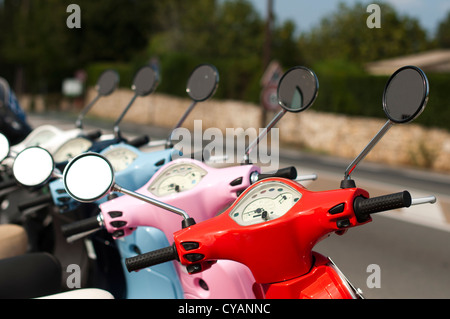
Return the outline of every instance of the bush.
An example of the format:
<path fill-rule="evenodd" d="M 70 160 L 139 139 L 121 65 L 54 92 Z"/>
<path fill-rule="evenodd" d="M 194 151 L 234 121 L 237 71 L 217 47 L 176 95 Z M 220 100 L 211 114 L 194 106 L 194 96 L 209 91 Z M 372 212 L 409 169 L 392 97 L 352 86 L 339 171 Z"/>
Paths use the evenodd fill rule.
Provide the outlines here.
<path fill-rule="evenodd" d="M 319 82 L 319 95 L 313 107 L 316 110 L 326 112 L 345 114 L 352 116 L 360 116 L 386 118 L 382 106 L 382 98 L 384 88 L 389 77 L 385 76 L 359 75 L 334 75 L 326 74 L 322 75 L 318 74 Z M 448 105 L 450 101 L 450 96 L 447 92 L 450 81 L 450 74 L 432 74 L 427 74 L 430 85 L 430 91 L 429 100 L 426 109 L 415 122 L 428 127 L 436 127 L 446 129 L 450 131 L 450 109 Z"/>
<path fill-rule="evenodd" d="M 160 82 L 156 92 L 183 97 L 187 97 L 186 92 L 186 85 L 189 75 L 198 64 L 209 63 L 215 65 L 219 73 L 219 87 L 214 97 L 218 99 L 234 99 L 259 104 L 261 88 L 259 82 L 262 75 L 262 69 L 259 61 L 251 58 L 245 59 L 215 59 L 208 61 L 203 60 L 185 53 L 169 53 L 159 59 Z M 348 74 L 344 72 L 331 72 L 323 68 L 317 72 L 319 83 L 319 95 L 312 108 L 319 111 L 356 116 L 386 118 L 382 108 L 382 98 L 384 88 L 389 76 L 374 76 L 355 71 Z M 430 93 L 429 101 L 425 111 L 415 122 L 424 126 L 442 128 L 450 131 L 450 109 L 448 105 L 450 101 L 450 94 L 448 94 L 448 83 L 450 83 L 450 74 L 429 73 Z M 88 85 L 95 85 L 99 75 L 106 69 L 111 68 L 117 70 L 120 76 L 120 87 L 130 88 L 135 73 L 142 64 L 137 66 L 137 62 L 128 64 L 124 63 L 98 63 L 92 64 L 87 68 L 88 78 Z"/>
<path fill-rule="evenodd" d="M 98 79 L 102 72 L 108 69 L 112 69 L 118 72 L 120 79 L 119 86 L 125 88 L 131 88 L 131 84 L 134 76 L 134 74 L 137 70 L 132 65 L 124 63 L 100 62 L 96 62 L 98 63 L 93 63 L 87 66 L 86 70 L 87 74 L 87 86 L 95 86 Z"/>

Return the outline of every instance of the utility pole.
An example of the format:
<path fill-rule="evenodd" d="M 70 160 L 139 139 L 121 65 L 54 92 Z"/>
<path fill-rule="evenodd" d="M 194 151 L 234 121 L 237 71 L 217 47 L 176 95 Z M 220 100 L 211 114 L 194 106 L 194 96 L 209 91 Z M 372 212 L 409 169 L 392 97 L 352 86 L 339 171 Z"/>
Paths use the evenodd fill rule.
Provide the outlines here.
<path fill-rule="evenodd" d="M 263 71 L 266 69 L 271 61 L 272 34 L 273 18 L 273 6 L 274 0 L 267 0 L 267 12 L 265 30 L 265 38 L 263 54 Z M 262 113 L 261 126 L 259 127 L 265 127 L 267 119 L 267 111 L 265 107 L 263 107 Z"/>

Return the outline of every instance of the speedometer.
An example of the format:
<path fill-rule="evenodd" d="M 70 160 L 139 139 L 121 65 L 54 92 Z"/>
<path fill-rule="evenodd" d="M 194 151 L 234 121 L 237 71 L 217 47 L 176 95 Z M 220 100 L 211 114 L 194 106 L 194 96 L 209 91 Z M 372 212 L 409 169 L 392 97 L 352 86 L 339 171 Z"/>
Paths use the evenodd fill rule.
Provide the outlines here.
<path fill-rule="evenodd" d="M 285 214 L 298 202 L 302 195 L 301 193 L 281 182 L 271 181 L 273 182 L 268 182 L 262 183 L 255 187 L 244 196 L 230 212 L 229 216 L 240 225 L 245 226 L 256 224 L 281 217 Z"/>
<path fill-rule="evenodd" d="M 123 170 L 133 163 L 138 156 L 139 155 L 129 149 L 124 147 L 118 147 L 109 150 L 103 154 L 110 162 L 115 172 L 118 172 Z"/>
<path fill-rule="evenodd" d="M 26 147 L 37 146 L 39 146 L 47 142 L 56 136 L 56 133 L 50 130 L 43 130 L 41 131 L 40 131 L 36 134 L 26 143 Z"/>
<path fill-rule="evenodd" d="M 92 145 L 92 143 L 90 140 L 80 137 L 79 138 L 75 138 L 68 141 L 61 146 L 59 148 L 53 155 L 55 162 L 64 162 L 74 158 L 76 156 L 87 151 Z"/>
<path fill-rule="evenodd" d="M 148 190 L 156 196 L 163 196 L 175 193 L 178 193 L 189 190 L 196 186 L 207 173 L 205 170 L 196 165 L 188 163 L 179 163 L 170 166 L 160 173 L 159 177 L 157 178 L 149 185 Z"/>

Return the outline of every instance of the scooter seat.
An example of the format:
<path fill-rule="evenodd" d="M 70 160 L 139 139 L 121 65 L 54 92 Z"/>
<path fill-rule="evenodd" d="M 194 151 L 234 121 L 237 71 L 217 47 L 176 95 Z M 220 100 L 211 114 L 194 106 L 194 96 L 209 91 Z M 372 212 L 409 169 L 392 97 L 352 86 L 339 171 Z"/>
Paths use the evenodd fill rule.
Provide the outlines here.
<path fill-rule="evenodd" d="M 0 259 L 12 257 L 24 254 L 26 253 L 28 244 L 28 237 L 25 229 L 21 226 L 13 224 L 2 224 L 0 227 Z"/>
<path fill-rule="evenodd" d="M 40 297 L 62 292 L 62 270 L 60 262 L 51 254 L 38 252 L 40 253 L 28 253 L 14 257 L 6 258 L 0 260 L 0 299 L 26 299 Z"/>

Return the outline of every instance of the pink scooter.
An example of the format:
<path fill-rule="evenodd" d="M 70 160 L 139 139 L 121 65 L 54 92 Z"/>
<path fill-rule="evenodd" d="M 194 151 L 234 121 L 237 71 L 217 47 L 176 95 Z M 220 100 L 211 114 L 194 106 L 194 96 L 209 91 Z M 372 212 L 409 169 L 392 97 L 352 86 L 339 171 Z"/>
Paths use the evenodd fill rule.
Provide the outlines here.
<path fill-rule="evenodd" d="M 197 160 L 181 158 L 164 165 L 146 184 L 135 192 L 124 189 L 115 183 L 113 178 L 109 180 L 108 175 L 113 176 L 113 170 L 105 173 L 105 177 L 99 177 L 100 170 L 95 169 L 95 163 L 102 155 L 89 153 L 80 155 L 68 164 L 64 172 L 64 182 L 67 193 L 77 200 L 84 202 L 94 201 L 112 191 L 120 192 L 131 196 L 122 196 L 99 205 L 101 211 L 98 216 L 79 222 L 67 225 L 63 228 L 63 233 L 68 236 L 102 227 L 106 228 L 117 240 L 133 233 L 137 227 L 146 226 L 156 227 L 164 232 L 171 245 L 173 241 L 173 233 L 179 229 L 180 216 L 183 217 L 182 227 L 188 227 L 195 223 L 209 219 L 228 208 L 246 188 L 257 181 L 269 177 L 282 177 L 292 179 L 298 177 L 294 167 L 282 169 L 272 174 L 262 174 L 259 167 L 248 163 L 248 155 L 253 148 L 281 118 L 287 111 L 300 112 L 311 106 L 317 96 L 318 81 L 314 73 L 308 69 L 298 66 L 286 72 L 281 81 L 278 90 L 280 104 L 283 108 L 255 141 L 249 145 L 245 154 L 246 165 L 222 168 L 212 168 Z M 221 260 L 206 272 L 201 272 L 192 275 L 194 269 L 185 269 L 179 262 L 175 264 L 184 292 L 184 297 L 188 299 L 210 298 L 215 299 L 235 298 L 242 299 L 263 298 L 263 291 L 260 285 L 256 283 L 251 271 L 243 264 L 228 260 Z M 292 96 L 292 90 L 298 91 L 297 95 L 301 97 L 302 107 L 292 109 L 291 105 L 297 101 L 283 99 L 283 94 Z M 79 164 L 87 161 L 93 161 L 87 166 Z M 176 213 L 170 215 L 167 210 Z M 157 206 L 149 206 L 148 202 Z M 97 190 L 88 189 L 92 186 Z"/>

